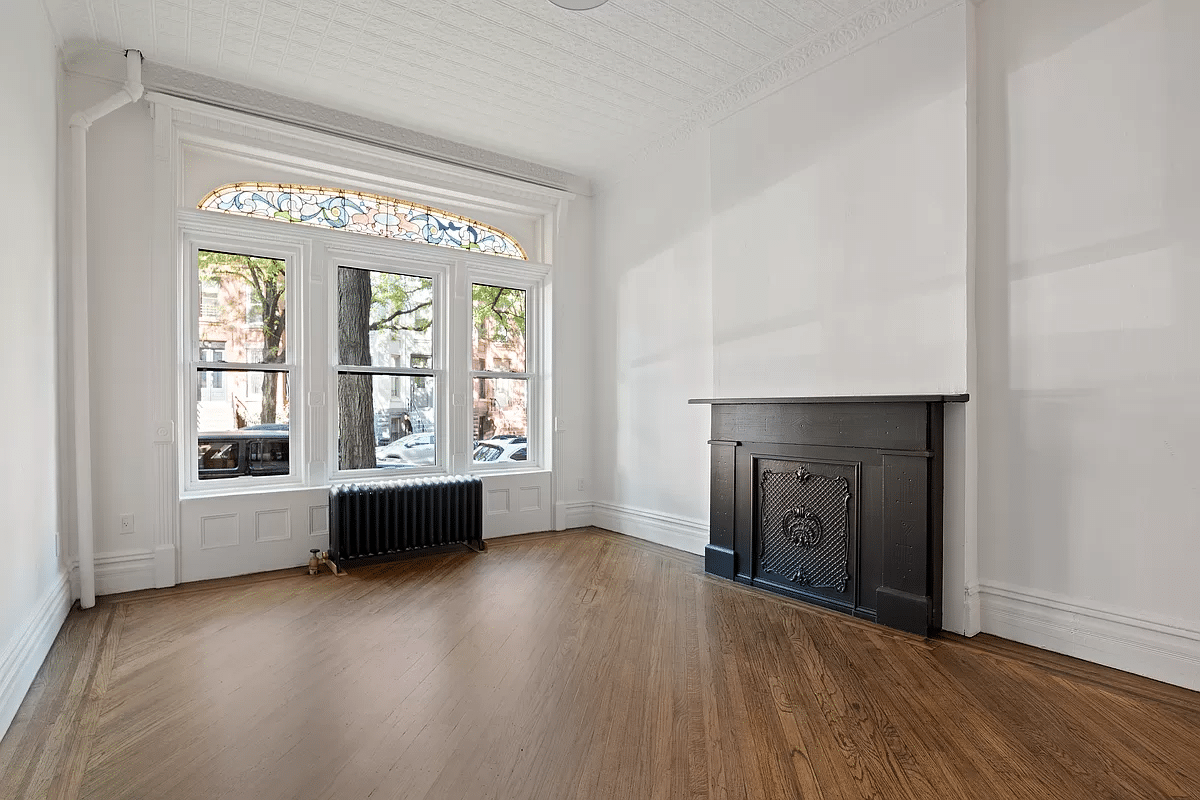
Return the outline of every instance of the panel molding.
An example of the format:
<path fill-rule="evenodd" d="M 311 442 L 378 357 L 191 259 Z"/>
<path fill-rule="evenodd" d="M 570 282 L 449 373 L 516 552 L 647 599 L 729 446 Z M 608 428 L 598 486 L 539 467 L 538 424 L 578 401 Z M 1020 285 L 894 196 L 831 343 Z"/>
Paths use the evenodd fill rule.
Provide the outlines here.
<path fill-rule="evenodd" d="M 71 583 L 67 571 L 62 571 L 45 592 L 33 613 L 0 654 L 0 738 L 7 731 L 49 651 L 72 605 Z M 99 588 L 99 573 L 96 582 Z"/>
<path fill-rule="evenodd" d="M 996 582 L 982 582 L 979 588 L 980 613 L 983 632 L 1195 690 L 1200 690 L 1200 628 L 1187 621 L 1138 613 L 1132 610 L 1081 604 L 1076 599 Z"/>
<path fill-rule="evenodd" d="M 487 516 L 505 514 L 511 513 L 511 496 L 510 489 L 506 488 L 496 488 L 494 489 L 485 489 L 484 515 Z"/>
<path fill-rule="evenodd" d="M 291 540 L 292 534 L 290 508 L 275 508 L 273 509 L 260 509 L 255 511 L 254 541 L 259 543 Z M 282 525 L 283 535 L 264 535 L 264 519 L 278 518 L 278 515 L 282 515 Z"/>
<path fill-rule="evenodd" d="M 309 505 L 309 535 L 313 537 L 328 537 L 329 533 L 328 504 Z"/>
<path fill-rule="evenodd" d="M 709 525 L 705 522 L 680 516 L 631 507 L 599 502 L 591 503 L 591 525 L 631 536 L 693 554 L 702 555 L 709 536 Z M 573 509 L 568 507 L 568 520 L 572 519 Z"/>
<path fill-rule="evenodd" d="M 198 522 L 199 546 L 200 550 L 208 550 L 222 548 L 235 547 L 239 545 L 241 540 L 241 520 L 239 511 L 213 514 L 200 515 Z M 232 520 L 234 539 L 230 541 L 218 541 L 216 537 L 218 530 L 214 527 L 212 531 L 213 537 L 210 544 L 206 536 L 208 532 L 205 524 L 211 521 L 215 522 L 220 520 Z"/>

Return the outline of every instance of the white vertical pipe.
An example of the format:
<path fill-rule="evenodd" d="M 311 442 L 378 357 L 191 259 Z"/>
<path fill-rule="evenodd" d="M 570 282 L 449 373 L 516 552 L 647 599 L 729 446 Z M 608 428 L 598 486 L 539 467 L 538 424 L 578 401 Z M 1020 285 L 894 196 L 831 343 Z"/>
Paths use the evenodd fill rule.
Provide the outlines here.
<path fill-rule="evenodd" d="M 91 446 L 90 377 L 88 301 L 86 132 L 94 121 L 129 103 L 138 101 L 143 92 L 141 77 L 141 52 L 129 49 L 126 53 L 127 78 L 125 83 L 117 93 L 85 111 L 75 113 L 70 120 L 72 162 L 71 239 L 72 346 L 74 362 L 73 406 L 74 410 L 74 449 L 76 488 L 76 529 L 80 579 L 80 603 L 82 608 L 89 608 L 95 605 L 94 535 Z"/>
<path fill-rule="evenodd" d="M 87 265 L 86 142 L 86 125 L 76 125 L 73 118 L 70 128 L 73 172 L 74 176 L 71 204 L 72 304 L 72 323 L 74 439 L 74 450 L 77 552 L 79 563 L 81 608 L 91 608 L 95 603 L 93 508 L 91 465 L 90 386 Z"/>

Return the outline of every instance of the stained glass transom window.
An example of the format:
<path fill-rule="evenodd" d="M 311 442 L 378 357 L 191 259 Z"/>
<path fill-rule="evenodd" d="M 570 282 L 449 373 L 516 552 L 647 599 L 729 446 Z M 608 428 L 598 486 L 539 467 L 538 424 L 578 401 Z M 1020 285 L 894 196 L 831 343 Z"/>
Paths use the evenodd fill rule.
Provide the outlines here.
<path fill-rule="evenodd" d="M 471 219 L 437 209 L 384 196 L 329 188 L 279 184 L 235 183 L 211 191 L 197 207 L 202 209 L 369 234 L 382 237 L 476 251 L 527 260 L 524 249 L 511 237 L 499 230 Z"/>

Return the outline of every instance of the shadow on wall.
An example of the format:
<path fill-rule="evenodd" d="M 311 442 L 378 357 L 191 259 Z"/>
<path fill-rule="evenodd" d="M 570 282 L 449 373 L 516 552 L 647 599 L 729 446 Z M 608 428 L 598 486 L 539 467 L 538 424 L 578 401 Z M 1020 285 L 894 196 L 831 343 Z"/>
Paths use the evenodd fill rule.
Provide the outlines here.
<path fill-rule="evenodd" d="M 687 405 L 688 398 L 712 394 L 711 255 L 708 133 L 700 132 L 673 150 L 625 174 L 619 182 L 605 186 L 597 201 L 597 233 L 596 320 L 607 320 L 597 341 L 595 433 L 599 500 L 695 520 L 707 517 L 707 418 L 705 410 Z"/>
<path fill-rule="evenodd" d="M 1200 601 L 1184 563 L 1194 559 L 1194 510 L 1200 489 L 1178 458 L 1200 446 L 1200 365 L 1194 356 L 1200 325 L 1192 307 L 1200 292 L 1200 165 L 1193 146 L 1200 113 L 1193 80 L 1199 69 L 1200 4 L 1180 0 L 1010 0 L 980 5 L 979 226 L 978 296 L 980 453 L 980 568 L 983 581 L 1026 588 L 1153 616 L 1177 616 Z"/>

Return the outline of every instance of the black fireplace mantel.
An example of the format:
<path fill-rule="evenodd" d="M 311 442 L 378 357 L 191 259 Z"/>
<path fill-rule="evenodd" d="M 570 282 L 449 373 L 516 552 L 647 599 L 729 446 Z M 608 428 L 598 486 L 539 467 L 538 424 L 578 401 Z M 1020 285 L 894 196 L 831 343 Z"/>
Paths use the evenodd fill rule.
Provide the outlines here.
<path fill-rule="evenodd" d="M 943 449 L 944 403 L 968 401 L 963 395 L 925 395 L 696 399 L 688 402 L 712 406 L 710 540 L 705 550 L 705 572 L 925 636 L 941 628 Z"/>

